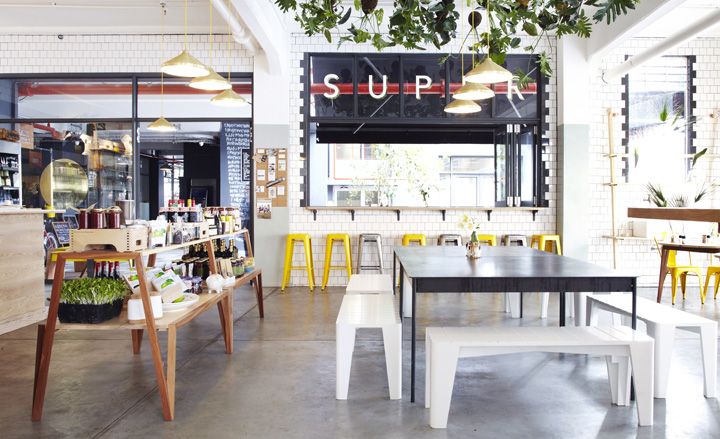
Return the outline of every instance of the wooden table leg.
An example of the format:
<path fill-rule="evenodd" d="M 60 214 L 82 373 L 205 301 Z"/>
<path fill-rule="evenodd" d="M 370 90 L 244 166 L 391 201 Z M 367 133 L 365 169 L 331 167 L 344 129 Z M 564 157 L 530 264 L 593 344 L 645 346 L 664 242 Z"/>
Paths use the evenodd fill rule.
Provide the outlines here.
<path fill-rule="evenodd" d="M 155 253 L 148 255 L 148 259 L 147 266 L 150 267 L 154 267 L 156 263 L 156 259 L 157 255 Z"/>
<path fill-rule="evenodd" d="M 264 318 L 264 302 L 262 282 L 262 274 L 260 273 L 257 277 L 254 283 L 255 284 L 256 296 L 259 314 L 259 318 Z"/>
<path fill-rule="evenodd" d="M 142 329 L 133 329 L 132 331 L 131 329 L 132 342 L 133 352 L 135 355 L 139 354 L 141 349 L 142 343 L 142 339 L 144 330 Z"/>
<path fill-rule="evenodd" d="M 172 325 L 168 327 L 167 364 L 167 387 L 169 404 L 170 418 L 165 420 L 173 420 L 174 418 L 175 383 L 176 367 L 176 327 Z"/>
<path fill-rule="evenodd" d="M 669 250 L 665 249 L 665 247 L 661 245 L 661 250 L 660 273 L 658 286 L 657 299 L 657 303 L 661 303 L 662 296 L 665 278 L 666 278 L 668 271 L 667 264 L 669 256 Z"/>
<path fill-rule="evenodd" d="M 138 276 L 140 292 L 148 334 L 150 347 L 153 359 L 157 382 L 161 400 L 163 416 L 166 421 L 173 421 L 173 414 L 169 399 L 167 384 L 164 371 L 162 355 L 160 349 L 157 331 L 155 327 L 151 303 L 146 282 L 145 276 Z M 141 255 L 137 255 L 134 259 L 136 264 L 137 273 L 145 273 Z"/>
<path fill-rule="evenodd" d="M 226 341 L 226 354 L 232 354 L 234 348 L 233 343 L 233 326 L 234 322 L 233 317 L 233 312 L 234 290 L 230 290 L 228 294 L 224 300 L 225 302 L 224 308 L 225 314 L 225 321 L 226 329 L 225 333 L 227 334 Z"/>
<path fill-rule="evenodd" d="M 37 328 L 36 351 L 35 365 L 34 380 L 35 384 L 38 379 L 39 370 L 40 366 L 40 360 L 43 349 L 45 326 L 44 324 L 39 324 Z M 33 401 L 35 398 L 35 388 L 34 390 Z"/>
<path fill-rule="evenodd" d="M 38 328 L 38 337 L 42 336 L 42 341 L 38 340 L 39 358 L 36 358 L 36 371 L 34 383 L 32 413 L 31 417 L 32 421 L 40 421 L 42 417 L 43 404 L 47 385 L 47 381 L 57 319 L 60 296 L 64 275 L 65 260 L 64 256 L 59 254 L 57 257 L 48 313 L 46 324 L 43 329 Z"/>

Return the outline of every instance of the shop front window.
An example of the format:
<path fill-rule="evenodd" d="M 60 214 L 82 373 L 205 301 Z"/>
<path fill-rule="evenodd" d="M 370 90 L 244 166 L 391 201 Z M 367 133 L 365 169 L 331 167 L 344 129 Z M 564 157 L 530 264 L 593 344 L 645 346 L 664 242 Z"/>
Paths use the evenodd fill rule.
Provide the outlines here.
<path fill-rule="evenodd" d="M 22 148 L 22 183 L 23 205 L 27 207 L 63 209 L 78 209 L 93 205 L 104 208 L 114 206 L 116 201 L 133 199 L 133 149 L 130 122 L 96 122 L 90 123 L 74 122 L 70 123 L 42 123 L 22 124 L 25 131 L 32 133 L 31 141 Z"/>

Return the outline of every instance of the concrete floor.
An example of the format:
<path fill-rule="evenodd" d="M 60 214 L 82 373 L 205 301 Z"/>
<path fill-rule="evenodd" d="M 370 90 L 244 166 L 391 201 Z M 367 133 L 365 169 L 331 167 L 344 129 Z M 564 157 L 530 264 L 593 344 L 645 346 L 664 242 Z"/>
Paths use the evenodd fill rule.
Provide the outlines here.
<path fill-rule="evenodd" d="M 130 334 L 94 331 L 57 333 L 42 423 L 30 422 L 35 340 L 34 326 L 0 336 L 0 438 L 153 438 L 349 438 L 452 437 L 525 438 L 720 437 L 720 403 L 702 396 L 702 372 L 698 337 L 685 331 L 678 333 L 667 400 L 655 400 L 655 426 L 638 428 L 635 407 L 611 406 L 604 359 L 581 355 L 527 354 L 460 360 L 447 430 L 432 430 L 428 425 L 429 411 L 423 408 L 424 382 L 418 381 L 418 404 L 409 403 L 409 324 L 405 327 L 404 400 L 388 400 L 382 342 L 378 330 L 358 333 L 348 401 L 334 399 L 334 323 L 344 291 L 339 288 L 311 294 L 304 288 L 290 288 L 285 295 L 267 287 L 264 320 L 258 318 L 252 293 L 245 288 L 236 293 L 235 354 L 225 356 L 216 312 L 212 310 L 179 331 L 176 421 L 163 422 L 147 344 L 138 357 L 131 354 Z M 515 321 L 502 312 L 501 295 L 421 295 L 418 305 L 419 340 L 423 340 L 425 325 L 555 325 L 557 321 L 557 296 L 551 296 L 550 318 L 539 320 L 539 295 L 525 295 L 525 319 Z M 683 308 L 718 320 L 720 306 L 711 300 L 701 308 L 696 291 L 691 291 Z M 424 343 L 418 342 L 418 374 L 424 378 Z M 652 297 L 652 290 L 641 290 L 641 296 Z"/>

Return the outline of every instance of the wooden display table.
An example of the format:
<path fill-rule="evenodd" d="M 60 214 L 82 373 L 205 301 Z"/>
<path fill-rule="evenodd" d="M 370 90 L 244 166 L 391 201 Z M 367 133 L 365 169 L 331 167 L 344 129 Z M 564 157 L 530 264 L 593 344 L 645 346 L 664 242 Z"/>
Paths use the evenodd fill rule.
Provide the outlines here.
<path fill-rule="evenodd" d="M 135 261 L 137 273 L 144 273 L 143 257 L 148 256 L 148 266 L 154 266 L 156 254 L 184 248 L 195 244 L 204 243 L 207 249 L 211 273 L 216 273 L 216 265 L 212 241 L 216 239 L 232 238 L 240 234 L 244 234 L 247 256 L 253 257 L 248 230 L 242 230 L 236 233 L 214 236 L 181 244 L 133 252 L 97 251 L 73 252 L 58 253 L 48 315 L 46 323 L 38 326 L 32 417 L 33 422 L 41 420 L 55 330 L 131 330 L 133 353 L 139 354 L 143 333 L 147 328 L 149 341 L 162 407 L 163 416 L 166 421 L 174 420 L 175 373 L 177 330 L 217 304 L 227 355 L 233 352 L 233 296 L 234 288 L 253 282 L 254 284 L 260 318 L 264 317 L 263 305 L 262 272 L 258 269 L 237 278 L 234 287 L 226 289 L 221 293 L 204 293 L 199 295 L 200 300 L 186 310 L 164 313 L 163 317 L 156 320 L 152 318 L 152 310 L 147 282 L 144 276 L 138 276 L 140 283 L 139 287 L 145 316 L 145 322 L 129 322 L 125 310 L 116 318 L 97 324 L 60 324 L 57 319 L 61 291 L 64 278 L 64 266 L 67 259 L 122 259 Z M 168 331 L 166 367 L 165 373 L 157 332 L 159 330 Z"/>

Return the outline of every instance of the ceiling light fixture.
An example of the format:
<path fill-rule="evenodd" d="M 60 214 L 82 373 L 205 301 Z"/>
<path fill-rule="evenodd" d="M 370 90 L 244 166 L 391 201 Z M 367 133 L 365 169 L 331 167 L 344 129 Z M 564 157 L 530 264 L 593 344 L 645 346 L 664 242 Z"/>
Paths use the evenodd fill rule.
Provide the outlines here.
<path fill-rule="evenodd" d="M 445 106 L 444 110 L 446 113 L 459 114 L 467 114 L 479 112 L 482 110 L 481 106 L 471 100 L 465 100 L 457 99 L 452 101 L 452 102 Z"/>
<path fill-rule="evenodd" d="M 227 47 L 228 72 L 227 79 L 227 83 L 231 86 L 212 98 L 211 99 L 211 104 L 226 107 L 240 107 L 250 104 L 247 100 L 237 93 L 232 89 L 231 74 L 231 39 L 232 34 L 228 22 L 227 30 L 228 34 Z M 226 1 L 229 11 L 229 0 Z"/>
<path fill-rule="evenodd" d="M 492 29 L 491 11 L 490 6 L 490 1 L 487 0 L 486 6 L 488 26 L 487 35 L 487 53 L 485 59 L 478 65 L 473 68 L 465 77 L 466 81 L 473 83 L 488 84 L 492 84 L 512 81 L 513 75 L 511 72 L 494 62 L 490 57 L 490 37 Z"/>
<path fill-rule="evenodd" d="M 482 108 L 476 103 L 472 101 L 476 100 L 485 99 L 494 97 L 494 92 L 490 89 L 482 85 L 465 83 L 466 78 L 462 75 L 461 82 L 461 87 L 452 93 L 454 100 L 444 107 L 445 113 L 458 114 L 468 114 L 480 112 Z M 464 74 L 464 57 L 462 50 L 469 34 L 467 34 L 461 45 L 460 51 L 461 67 L 461 74 Z M 472 28 L 469 32 L 474 32 L 475 28 L 474 18 L 475 18 L 474 12 L 471 16 L 472 22 L 471 21 Z M 474 51 L 471 59 L 474 64 Z M 463 23 L 461 21 L 461 33 Z M 464 15 L 464 11 L 460 12 Z"/>
<path fill-rule="evenodd" d="M 187 0 L 184 1 L 184 44 L 182 52 L 175 57 L 163 63 L 161 67 L 161 72 L 174 76 L 185 77 L 199 77 L 207 75 L 211 72 L 207 67 L 194 57 L 187 51 Z"/>
<path fill-rule="evenodd" d="M 168 120 L 164 118 L 164 72 L 161 71 L 161 90 L 160 113 L 160 117 L 148 125 L 147 129 L 152 131 L 163 132 L 173 132 L 177 129 Z M 165 46 L 164 42 L 165 34 L 165 18 L 166 12 L 165 3 L 161 3 L 162 12 L 161 23 L 161 35 L 162 56 L 164 56 Z"/>
<path fill-rule="evenodd" d="M 208 67 L 209 72 L 206 76 L 197 77 L 190 81 L 189 86 L 196 89 L 212 91 L 218 91 L 230 89 L 231 87 L 230 83 L 212 69 L 213 61 L 213 5 L 211 0 L 208 1 L 210 8 L 210 36 L 209 34 L 210 42 L 210 64 Z"/>

